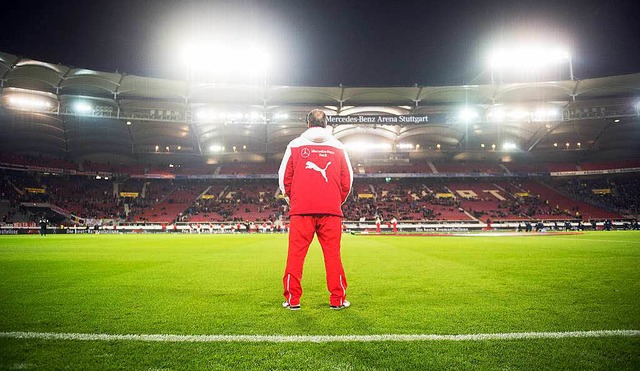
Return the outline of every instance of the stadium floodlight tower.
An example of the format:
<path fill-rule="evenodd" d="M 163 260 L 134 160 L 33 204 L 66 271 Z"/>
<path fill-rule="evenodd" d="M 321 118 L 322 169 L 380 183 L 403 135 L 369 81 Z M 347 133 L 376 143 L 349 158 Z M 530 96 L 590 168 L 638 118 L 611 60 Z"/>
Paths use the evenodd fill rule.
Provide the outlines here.
<path fill-rule="evenodd" d="M 228 43 L 212 41 L 208 42 L 195 42 L 187 43 L 182 54 L 182 62 L 186 68 L 187 98 L 186 96 L 187 108 L 189 106 L 193 82 L 208 84 L 214 84 L 239 83 L 248 79 L 261 86 L 263 90 L 263 112 L 262 116 L 265 124 L 267 123 L 267 107 L 266 103 L 267 89 L 267 76 L 270 59 L 264 48 L 256 44 L 251 45 L 239 43 Z M 196 134 L 197 144 L 200 153 L 202 153 L 202 145 L 197 127 L 193 126 Z M 191 124 L 191 112 L 189 112 L 187 121 Z M 214 152 L 220 152 L 217 148 Z"/>
<path fill-rule="evenodd" d="M 185 49 L 183 55 L 183 61 L 187 69 L 187 81 L 190 82 L 198 78 L 193 74 L 198 73 L 211 79 L 215 82 L 240 80 L 249 77 L 260 76 L 262 84 L 266 86 L 267 80 L 267 74 L 269 63 L 269 57 L 265 50 L 259 46 L 255 45 L 243 46 L 245 45 L 230 45 L 219 43 L 207 43 L 201 42 L 188 44 Z"/>
<path fill-rule="evenodd" d="M 539 71 L 550 66 L 564 63 L 568 63 L 569 73 L 571 80 L 575 79 L 573 71 L 572 58 L 570 53 L 564 48 L 548 45 L 523 45 L 521 46 L 515 46 L 507 48 L 502 48 L 494 50 L 489 59 L 491 75 L 491 83 L 494 84 L 496 71 L 502 71 L 506 70 L 517 71 Z"/>

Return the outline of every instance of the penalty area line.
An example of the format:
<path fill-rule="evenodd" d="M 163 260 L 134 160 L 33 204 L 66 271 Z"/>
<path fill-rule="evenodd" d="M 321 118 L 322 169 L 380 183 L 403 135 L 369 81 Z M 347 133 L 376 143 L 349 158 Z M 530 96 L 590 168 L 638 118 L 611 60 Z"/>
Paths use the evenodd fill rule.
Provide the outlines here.
<path fill-rule="evenodd" d="M 184 335 L 162 334 L 101 334 L 79 333 L 27 332 L 0 332 L 0 338 L 22 339 L 59 340 L 101 341 L 129 341 L 152 342 L 182 342 L 203 343 L 226 342 L 267 343 L 285 343 L 289 342 L 308 343 L 351 342 L 392 342 L 429 341 L 476 341 L 499 340 L 544 339 L 586 338 L 621 337 L 640 337 L 640 330 L 598 330 L 596 331 L 541 332 L 488 333 L 484 334 L 459 334 L 455 335 L 429 334 L 390 334 L 368 335 Z"/>

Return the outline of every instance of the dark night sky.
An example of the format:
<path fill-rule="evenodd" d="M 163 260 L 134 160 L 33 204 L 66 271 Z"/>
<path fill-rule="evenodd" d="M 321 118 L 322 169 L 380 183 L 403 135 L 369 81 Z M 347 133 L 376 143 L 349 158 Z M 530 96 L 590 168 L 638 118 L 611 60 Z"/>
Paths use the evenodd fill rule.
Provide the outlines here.
<path fill-rule="evenodd" d="M 268 78 L 271 85 L 291 85 L 335 86 L 341 83 L 351 86 L 452 85 L 474 82 L 486 82 L 486 57 L 492 45 L 513 40 L 547 40 L 569 47 L 573 56 L 575 76 L 581 78 L 640 72 L 640 1 L 580 1 L 576 0 L 476 1 L 306 1 L 248 0 L 200 2 L 192 1 L 82 1 L 14 1 L 0 12 L 0 51 L 50 62 L 104 71 L 117 71 L 144 76 L 167 78 L 184 78 L 184 69 L 178 57 L 182 42 L 190 38 L 200 38 L 263 43 L 275 59 Z"/>

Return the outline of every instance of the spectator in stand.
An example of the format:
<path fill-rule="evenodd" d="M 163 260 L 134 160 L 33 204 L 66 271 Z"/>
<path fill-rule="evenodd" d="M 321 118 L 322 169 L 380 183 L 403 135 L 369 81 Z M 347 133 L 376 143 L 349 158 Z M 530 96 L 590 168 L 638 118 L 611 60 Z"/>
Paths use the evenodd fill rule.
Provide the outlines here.
<path fill-rule="evenodd" d="M 346 300 L 347 283 L 340 254 L 343 216 L 341 206 L 347 199 L 352 187 L 353 173 L 347 153 L 342 143 L 336 139 L 326 129 L 328 118 L 322 110 L 312 110 L 307 117 L 308 130 L 288 144 L 279 171 L 279 187 L 290 206 L 290 229 L 287 262 L 283 279 L 285 301 L 283 307 L 299 311 L 302 292 L 301 280 L 304 261 L 310 244 L 316 234 L 321 245 L 325 263 L 327 287 L 330 293 L 330 309 L 342 309 L 350 306 L 350 302 Z"/>

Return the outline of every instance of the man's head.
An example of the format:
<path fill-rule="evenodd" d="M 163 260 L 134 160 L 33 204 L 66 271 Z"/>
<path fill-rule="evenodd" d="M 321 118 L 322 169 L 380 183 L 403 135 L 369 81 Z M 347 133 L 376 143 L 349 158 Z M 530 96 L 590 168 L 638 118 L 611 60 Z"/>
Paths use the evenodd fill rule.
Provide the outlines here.
<path fill-rule="evenodd" d="M 318 127 L 325 128 L 327 124 L 328 120 L 327 116 L 323 111 L 318 109 L 313 109 L 315 110 L 310 111 L 307 117 L 307 123 L 309 128 L 314 127 Z"/>

